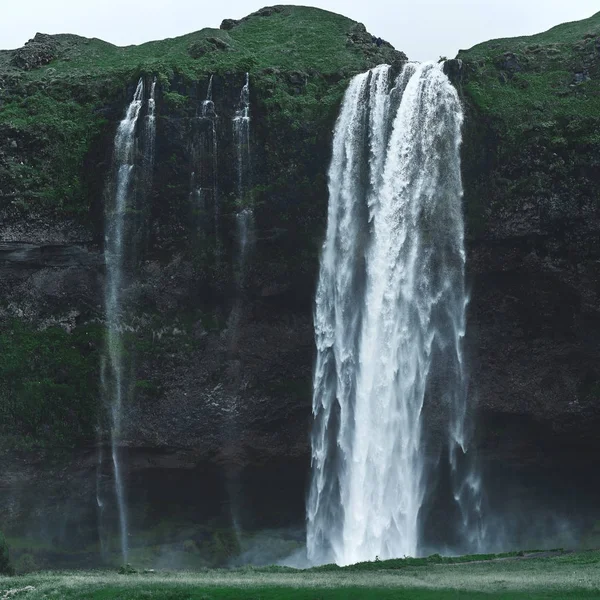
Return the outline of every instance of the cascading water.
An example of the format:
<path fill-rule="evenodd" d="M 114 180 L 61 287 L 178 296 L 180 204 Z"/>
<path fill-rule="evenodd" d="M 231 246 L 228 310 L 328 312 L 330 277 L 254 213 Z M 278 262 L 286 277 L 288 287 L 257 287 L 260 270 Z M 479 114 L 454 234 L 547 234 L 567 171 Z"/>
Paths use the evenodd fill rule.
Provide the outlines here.
<path fill-rule="evenodd" d="M 155 153 L 156 125 L 156 103 L 155 96 L 157 80 L 155 76 L 151 86 L 148 102 L 148 110 L 146 118 L 146 129 L 145 133 L 146 145 L 145 151 L 146 167 L 146 172 L 148 179 L 151 175 L 154 163 Z"/>
<path fill-rule="evenodd" d="M 214 225 L 216 254 L 217 258 L 220 256 L 220 237 L 219 232 L 220 210 L 218 187 L 218 148 L 217 125 L 217 117 L 212 99 L 213 77 L 211 74 L 208 86 L 206 98 L 202 103 L 201 108 L 201 117 L 210 120 L 211 127 L 210 138 L 206 144 L 206 150 L 212 156 L 211 169 L 211 173 L 203 178 L 210 181 L 210 188 L 214 209 Z M 198 195 L 202 198 L 202 190 L 207 188 L 200 188 Z"/>
<path fill-rule="evenodd" d="M 246 202 L 245 193 L 247 189 L 251 162 L 250 147 L 250 97 L 249 76 L 247 72 L 245 82 L 240 94 L 240 101 L 233 120 L 234 141 L 236 148 L 236 168 L 237 184 L 236 189 L 239 207 L 236 217 L 238 233 L 238 279 L 239 287 L 243 286 L 245 266 L 248 253 L 254 241 L 254 220 L 253 207 Z"/>
<path fill-rule="evenodd" d="M 236 260 L 235 274 L 236 278 L 236 296 L 228 322 L 229 336 L 229 349 L 231 360 L 232 390 L 239 391 L 242 385 L 242 369 L 238 351 L 239 326 L 244 314 L 246 272 L 248 255 L 254 242 L 254 217 L 252 207 L 247 201 L 246 194 L 249 182 L 250 162 L 250 115 L 249 74 L 246 72 L 245 81 L 241 91 L 239 104 L 232 121 L 233 131 L 233 140 L 236 152 L 235 157 L 236 189 L 238 208 L 236 215 L 238 250 Z M 226 475 L 232 522 L 239 543 L 241 543 L 242 522 L 240 507 L 241 493 L 239 471 L 235 468 L 227 468 Z M 235 444 L 239 438 L 238 397 L 233 394 L 229 412 L 224 427 L 224 438 Z"/>
<path fill-rule="evenodd" d="M 315 327 L 317 350 L 313 394 L 312 479 L 307 508 L 307 549 L 309 562 L 348 564 L 364 560 L 418 555 L 423 545 L 422 504 L 441 461 L 428 460 L 435 425 L 424 421 L 425 403 L 442 416 L 446 450 L 455 484 L 449 501 L 458 504 L 464 521 L 457 523 L 458 535 L 467 537 L 463 527 L 478 501 L 478 479 L 463 459 L 467 450 L 465 377 L 462 352 L 466 310 L 464 228 L 461 203 L 460 152 L 462 113 L 459 97 L 438 64 L 407 65 L 391 87 L 389 67 L 384 65 L 354 78 L 347 90 L 335 131 L 329 181 L 328 223 L 316 296 Z"/>
<path fill-rule="evenodd" d="M 143 79 L 140 78 L 132 101 L 128 107 L 124 118 L 118 126 L 114 144 L 114 160 L 115 180 L 106 209 L 105 259 L 106 265 L 105 303 L 107 325 L 106 354 L 102 364 L 102 388 L 107 404 L 110 408 L 110 427 L 111 449 L 120 528 L 122 557 L 126 562 L 128 554 L 128 518 L 119 445 L 121 439 L 123 399 L 126 391 L 125 387 L 121 314 L 122 306 L 123 274 L 126 260 L 127 242 L 125 234 L 127 213 L 130 199 L 132 176 L 134 170 L 136 141 L 135 132 L 143 101 L 144 87 Z"/>

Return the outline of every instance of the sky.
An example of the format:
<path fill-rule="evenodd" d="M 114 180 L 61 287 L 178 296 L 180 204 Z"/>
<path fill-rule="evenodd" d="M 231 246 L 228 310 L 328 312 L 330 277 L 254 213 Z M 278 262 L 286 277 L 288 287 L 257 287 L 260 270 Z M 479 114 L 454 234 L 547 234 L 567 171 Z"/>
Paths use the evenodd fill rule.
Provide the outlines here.
<path fill-rule="evenodd" d="M 337 12 L 364 23 L 370 32 L 391 42 L 396 48 L 405 52 L 411 60 L 437 60 L 440 56 L 453 57 L 457 52 L 489 39 L 527 35 L 544 31 L 557 24 L 589 17 L 600 10 L 600 2 L 595 0 L 315 0 L 297 3 Z M 72 33 L 88 37 L 96 37 L 118 45 L 127 45 L 186 34 L 207 27 L 218 28 L 223 18 L 240 18 L 266 5 L 276 4 L 278 0 L 230 0 L 224 1 L 202 0 L 0 0 L 0 48 L 9 49 L 20 47 L 37 32 L 50 33 Z"/>

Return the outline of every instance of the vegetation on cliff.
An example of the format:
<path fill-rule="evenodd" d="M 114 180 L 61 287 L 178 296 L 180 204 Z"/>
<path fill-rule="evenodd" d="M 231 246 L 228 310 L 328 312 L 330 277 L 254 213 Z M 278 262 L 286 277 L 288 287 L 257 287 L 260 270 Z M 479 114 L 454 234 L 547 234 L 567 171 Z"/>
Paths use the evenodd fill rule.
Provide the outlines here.
<path fill-rule="evenodd" d="M 580 143 L 597 143 L 600 139 L 599 131 L 591 126 L 600 118 L 600 12 L 588 19 L 560 25 L 544 33 L 526 37 L 494 40 L 480 44 L 469 50 L 460 52 L 458 56 L 466 65 L 465 93 L 479 110 L 502 123 L 502 133 L 518 143 L 536 136 L 547 136 L 557 147 L 569 142 L 557 132 L 557 128 L 567 128 L 567 133 L 577 137 Z"/>
<path fill-rule="evenodd" d="M 328 159 L 330 134 L 347 81 L 352 75 L 382 62 L 402 62 L 406 57 L 386 43 L 377 46 L 364 26 L 342 16 L 313 8 L 288 6 L 266 8 L 237 22 L 225 21 L 222 29 L 206 29 L 181 37 L 122 48 L 98 40 L 69 35 L 38 34 L 21 49 L 0 52 L 0 217 L 8 229 L 16 222 L 26 241 L 32 219 L 42 223 L 42 243 L 53 244 L 51 224 L 73 218 L 83 225 L 84 233 L 77 241 L 103 243 L 103 191 L 110 169 L 114 131 L 139 77 L 157 78 L 158 137 L 154 187 L 148 202 L 153 221 L 150 250 L 165 257 L 176 248 L 192 263 L 188 275 L 169 280 L 164 301 L 140 274 L 140 286 L 145 296 L 131 312 L 154 315 L 164 327 L 171 314 L 192 314 L 189 323 L 214 321 L 215 303 L 221 307 L 216 322 L 225 323 L 231 295 L 235 246 L 235 215 L 241 203 L 251 200 L 264 242 L 257 245 L 255 260 L 264 266 L 257 287 L 270 285 L 268 279 L 304 277 L 306 294 L 309 298 L 326 201 L 325 165 Z M 6 326 L 0 342 L 5 350 L 0 365 L 1 400 L 0 427 L 26 444 L 67 444 L 92 439 L 98 412 L 99 349 L 102 345 L 101 329 L 92 323 L 103 317 L 97 298 L 77 302 L 78 324 L 69 332 L 46 326 L 33 312 L 22 318 L 13 308 L 24 301 L 7 288 L 1 318 Z M 212 74 L 215 81 L 213 93 L 219 117 L 219 181 L 223 236 L 228 260 L 217 264 L 214 232 L 200 232 L 214 218 L 205 211 L 190 218 L 190 177 L 197 167 L 191 146 L 200 147 L 197 113 Z M 228 128 L 246 72 L 250 73 L 252 96 L 253 176 L 246 200 L 235 194 L 234 154 Z M 153 396 L 161 385 L 151 366 L 156 361 L 164 365 L 166 351 L 147 326 L 128 336 L 127 342 L 138 355 L 137 396 Z M 42 308 L 45 315 L 63 314 L 64 304 L 52 301 Z M 186 291 L 174 292 L 173 286 L 181 283 Z M 178 344 L 182 353 L 190 344 Z"/>
<path fill-rule="evenodd" d="M 459 53 L 458 58 L 464 62 L 462 90 L 471 110 L 467 124 L 465 161 L 467 168 L 469 219 L 472 233 L 481 233 L 486 229 L 493 229 L 496 211 L 507 208 L 507 200 L 516 208 L 520 199 L 533 199 L 545 194 L 547 201 L 541 216 L 554 220 L 563 218 L 573 202 L 565 197 L 588 199 L 598 211 L 597 177 L 593 175 L 599 164 L 600 133 L 600 12 L 588 19 L 560 25 L 544 33 L 527 37 L 493 40 Z M 496 176 L 489 177 L 490 168 L 496 170 Z M 476 185 L 472 185 L 471 175 L 476 179 Z"/>
<path fill-rule="evenodd" d="M 101 329 L 97 326 L 78 327 L 71 334 L 59 327 L 50 327 L 42 331 L 16 318 L 7 325 L 0 334 L 0 423 L 5 430 L 2 447 L 8 445 L 14 447 L 43 446 L 50 442 L 60 445 L 69 445 L 79 440 L 91 438 L 97 421 L 97 402 L 99 379 L 99 358 L 97 349 L 101 342 Z"/>
<path fill-rule="evenodd" d="M 480 415 L 490 409 L 495 424 L 499 409 L 521 421 L 523 414 L 530 414 L 535 427 L 547 427 L 554 449 L 577 443 L 583 448 L 596 448 L 597 437 L 600 348 L 598 344 L 600 253 L 600 12 L 586 20 L 564 24 L 534 36 L 489 41 L 458 54 L 463 63 L 461 88 L 467 111 L 464 129 L 463 168 L 470 254 L 468 264 L 474 280 L 470 312 L 472 356 L 473 379 L 480 389 Z"/>
<path fill-rule="evenodd" d="M 403 60 L 403 56 L 388 45 L 377 47 L 364 27 L 340 15 L 312 8 L 286 6 L 263 9 L 239 22 L 231 22 L 228 30 L 206 29 L 181 37 L 121 48 L 97 39 L 88 39 L 73 35 L 38 35 L 17 51 L 0 51 L 0 207 L 9 200 L 24 209 L 40 206 L 85 218 L 90 208 L 90 194 L 83 171 L 85 159 L 109 121 L 120 118 L 128 88 L 141 76 L 157 76 L 166 105 L 194 110 L 189 94 L 170 89 L 174 84 L 185 90 L 212 74 L 222 75 L 249 72 L 261 93 L 257 95 L 267 114 L 287 117 L 298 126 L 301 122 L 330 117 L 339 102 L 349 76 L 381 62 Z"/>

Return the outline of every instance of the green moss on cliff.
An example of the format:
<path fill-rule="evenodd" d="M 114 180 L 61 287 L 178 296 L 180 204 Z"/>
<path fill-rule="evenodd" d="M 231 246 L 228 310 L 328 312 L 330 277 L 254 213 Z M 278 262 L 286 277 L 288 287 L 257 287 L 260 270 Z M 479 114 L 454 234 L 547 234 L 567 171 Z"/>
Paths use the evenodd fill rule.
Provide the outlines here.
<path fill-rule="evenodd" d="M 208 28 L 180 37 L 150 42 L 136 46 L 118 47 L 97 39 L 88 39 L 72 35 L 53 36 L 58 43 L 57 58 L 47 65 L 28 73 L 27 77 L 33 79 L 88 77 L 115 71 L 132 76 L 143 72 L 171 74 L 180 73 L 192 80 L 214 73 L 253 71 L 269 68 L 288 70 L 316 70 L 325 74 L 364 69 L 366 64 L 364 53 L 356 46 L 348 44 L 347 35 L 355 24 L 352 20 L 334 13 L 314 8 L 290 6 L 282 6 L 260 11 L 241 21 L 229 31 Z"/>
<path fill-rule="evenodd" d="M 78 102 L 72 98 L 63 98 L 57 86 L 53 86 L 46 90 L 19 98 L 12 98 L 1 107 L 0 114 L 0 124 L 5 126 L 7 134 L 18 138 L 20 143 L 27 145 L 29 140 L 35 140 L 35 146 L 25 156 L 22 152 L 9 155 L 5 168 L 8 186 L 17 190 L 25 202 L 40 201 L 59 209 L 74 213 L 88 212 L 89 206 L 82 187 L 81 167 L 92 142 L 105 122 L 102 118 L 93 116 L 93 104 Z"/>
<path fill-rule="evenodd" d="M 466 64 L 465 94 L 482 113 L 499 122 L 502 133 L 512 140 L 522 142 L 523 137 L 546 136 L 555 145 L 565 144 L 566 139 L 555 131 L 557 127 L 563 128 L 584 143 L 597 143 L 600 139 L 598 131 L 590 127 L 590 119 L 594 121 L 600 118 L 600 12 L 587 20 L 560 25 L 544 33 L 526 37 L 495 40 L 481 44 L 467 51 L 460 51 L 459 56 Z"/>
<path fill-rule="evenodd" d="M 465 176 L 465 197 L 469 229 L 472 235 L 514 236 L 562 231 L 571 224 L 597 213 L 599 188 L 595 172 L 599 165 L 600 141 L 600 12 L 587 20 L 564 24 L 534 36 L 490 41 L 458 54 L 464 63 L 462 91 L 468 110 L 463 157 Z M 559 252 L 573 254 L 576 248 Z"/>
<path fill-rule="evenodd" d="M 98 370 L 99 360 L 98 349 L 102 333 L 98 326 L 77 327 L 71 335 L 57 326 L 39 331 L 19 320 L 14 320 L 0 335 L 0 430 L 20 445 L 43 445 L 47 444 L 70 445 L 80 440 L 90 438 L 96 423 L 99 374 Z"/>

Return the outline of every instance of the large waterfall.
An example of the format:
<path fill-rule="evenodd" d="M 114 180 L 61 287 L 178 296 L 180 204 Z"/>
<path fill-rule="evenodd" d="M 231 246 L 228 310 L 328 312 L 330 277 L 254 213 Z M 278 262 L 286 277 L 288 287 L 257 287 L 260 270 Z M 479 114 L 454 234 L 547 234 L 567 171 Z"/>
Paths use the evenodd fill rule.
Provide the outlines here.
<path fill-rule="evenodd" d="M 465 331 L 465 259 L 459 148 L 463 115 L 457 94 L 439 64 L 407 64 L 395 81 L 390 81 L 390 66 L 381 66 L 354 78 L 348 88 L 336 126 L 329 177 L 328 223 L 316 296 L 315 327 L 317 350 L 313 393 L 312 480 L 307 509 L 307 551 L 311 563 L 334 561 L 339 564 L 420 554 L 424 549 L 424 506 L 442 468 L 453 482 L 447 492 L 451 515 L 457 515 L 453 540 L 466 537 L 464 523 L 474 524 L 470 515 L 478 510 L 478 479 L 466 463 L 467 441 L 466 427 L 467 402 L 462 344 Z"/>
<path fill-rule="evenodd" d="M 132 100 L 127 109 L 125 116 L 118 127 L 114 143 L 114 175 L 107 195 L 105 244 L 104 249 L 106 266 L 105 305 L 107 325 L 106 352 L 102 367 L 102 387 L 106 403 L 109 408 L 111 448 L 121 539 L 121 547 L 123 558 L 127 561 L 128 549 L 128 518 L 120 452 L 123 404 L 127 389 L 126 382 L 122 333 L 123 329 L 122 316 L 123 304 L 124 272 L 128 263 L 127 251 L 129 246 L 128 223 L 128 213 L 132 208 L 132 187 L 136 153 L 136 127 L 143 103 L 144 89 L 143 79 L 140 78 Z M 148 126 L 153 126 L 154 113 L 152 105 Z M 152 138 L 151 146 L 153 152 L 154 142 Z"/>

